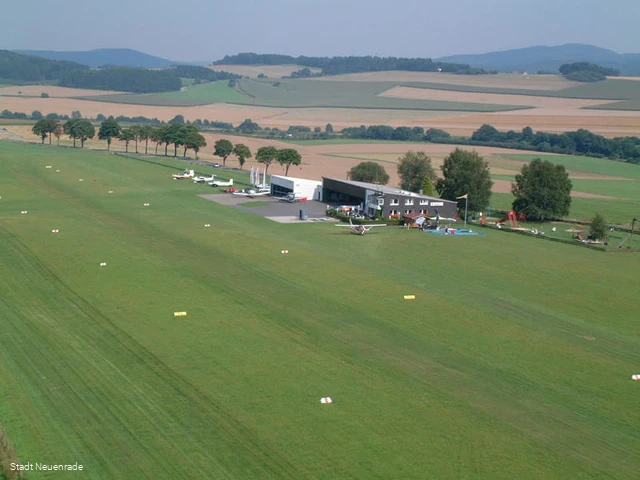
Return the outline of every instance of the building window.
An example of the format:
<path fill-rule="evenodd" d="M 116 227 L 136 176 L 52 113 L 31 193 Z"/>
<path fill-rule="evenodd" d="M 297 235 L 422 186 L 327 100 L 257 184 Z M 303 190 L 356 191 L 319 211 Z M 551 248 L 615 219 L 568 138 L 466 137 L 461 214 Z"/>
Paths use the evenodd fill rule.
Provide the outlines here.
<path fill-rule="evenodd" d="M 428 200 L 424 200 L 422 198 L 419 202 L 420 205 L 424 205 L 428 206 L 429 205 L 429 201 Z"/>
<path fill-rule="evenodd" d="M 408 206 L 409 206 L 414 204 L 414 200 L 409 198 L 405 199 L 405 205 Z"/>
<path fill-rule="evenodd" d="M 408 214 L 414 213 L 413 212 L 413 210 L 408 209 L 404 211 L 405 215 Z"/>
<path fill-rule="evenodd" d="M 397 210 L 391 209 L 390 211 L 389 218 L 392 219 L 397 219 L 399 215 L 399 211 Z"/>
<path fill-rule="evenodd" d="M 399 205 L 399 200 L 396 198 L 392 198 L 390 201 L 390 205 L 392 206 L 396 206 Z"/>
<path fill-rule="evenodd" d="M 427 214 L 427 210 L 425 209 L 420 209 L 419 213 L 422 214 Z"/>
<path fill-rule="evenodd" d="M 384 198 L 382 197 L 378 197 L 378 204 L 379 206 L 383 206 L 384 204 Z"/>

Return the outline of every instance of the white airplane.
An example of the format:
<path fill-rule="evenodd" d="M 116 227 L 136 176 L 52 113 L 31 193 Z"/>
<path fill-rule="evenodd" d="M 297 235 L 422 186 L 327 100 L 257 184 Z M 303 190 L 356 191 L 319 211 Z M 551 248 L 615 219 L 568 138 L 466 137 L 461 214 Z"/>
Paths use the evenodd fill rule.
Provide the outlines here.
<path fill-rule="evenodd" d="M 194 170 L 191 170 L 187 169 L 181 174 L 173 174 L 172 177 L 173 179 L 178 180 L 189 178 L 194 178 L 195 174 Z"/>
<path fill-rule="evenodd" d="M 357 225 L 353 224 L 351 219 L 349 219 L 349 225 L 334 225 L 337 227 L 345 227 L 350 228 L 353 233 L 359 235 L 364 235 L 369 232 L 372 228 L 377 227 L 385 227 L 387 224 L 377 224 L 361 225 Z"/>
<path fill-rule="evenodd" d="M 259 196 L 263 196 L 270 195 L 270 188 L 263 187 L 258 189 L 250 188 L 246 188 L 243 190 L 237 192 L 233 192 L 233 195 L 244 196 L 248 196 L 246 197 L 253 198 Z"/>
<path fill-rule="evenodd" d="M 214 187 L 233 186 L 233 179 L 231 179 L 227 181 L 215 180 L 216 179 L 207 182 L 210 186 Z"/>
<path fill-rule="evenodd" d="M 193 178 L 194 183 L 200 183 L 211 182 L 215 180 L 216 176 L 216 175 L 213 174 L 209 177 L 199 176 Z"/>

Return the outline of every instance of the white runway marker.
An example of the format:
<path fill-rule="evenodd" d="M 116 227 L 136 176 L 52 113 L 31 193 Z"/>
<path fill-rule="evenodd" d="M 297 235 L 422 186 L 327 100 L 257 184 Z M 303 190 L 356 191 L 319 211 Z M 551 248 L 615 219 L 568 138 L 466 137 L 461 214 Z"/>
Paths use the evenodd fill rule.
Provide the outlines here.
<path fill-rule="evenodd" d="M 145 207 L 147 207 L 151 204 L 147 203 L 144 203 L 143 206 Z"/>
<path fill-rule="evenodd" d="M 59 168 L 57 171 L 56 169 L 56 173 L 60 172 Z"/>
<path fill-rule="evenodd" d="M 102 267 L 107 265 L 107 263 L 105 262 L 101 262 L 100 265 Z"/>
<path fill-rule="evenodd" d="M 29 212 L 25 210 L 23 210 L 22 212 L 21 210 L 21 214 L 26 214 Z"/>
<path fill-rule="evenodd" d="M 636 374 L 637 375 L 632 375 L 632 379 L 635 380 L 640 380 L 640 375 Z"/>
<path fill-rule="evenodd" d="M 281 253 L 284 254 L 288 254 L 288 250 L 282 250 Z"/>
<path fill-rule="evenodd" d="M 319 401 L 323 404 L 328 404 L 332 403 L 332 401 L 331 397 L 324 397 Z"/>
<path fill-rule="evenodd" d="M 80 180 L 79 178 L 79 182 L 83 182 L 85 180 L 81 178 Z"/>
<path fill-rule="evenodd" d="M 110 194 L 115 193 L 112 191 L 107 192 Z"/>
<path fill-rule="evenodd" d="M 47 168 L 48 169 L 52 168 L 53 167 L 49 165 L 45 167 Z"/>
<path fill-rule="evenodd" d="M 206 227 L 210 227 L 212 225 L 208 224 L 203 225 Z"/>
<path fill-rule="evenodd" d="M 54 229 L 53 228 L 52 233 L 59 233 L 59 230 L 58 229 Z"/>

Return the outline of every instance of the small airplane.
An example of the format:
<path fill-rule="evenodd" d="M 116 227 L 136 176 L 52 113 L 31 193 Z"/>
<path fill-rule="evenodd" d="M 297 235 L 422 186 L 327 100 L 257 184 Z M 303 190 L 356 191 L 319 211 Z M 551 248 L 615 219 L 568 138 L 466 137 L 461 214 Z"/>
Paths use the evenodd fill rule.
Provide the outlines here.
<path fill-rule="evenodd" d="M 216 175 L 212 174 L 210 177 L 198 176 L 193 178 L 194 183 L 203 183 L 215 181 Z"/>
<path fill-rule="evenodd" d="M 194 178 L 195 174 L 194 170 L 191 170 L 187 169 L 181 174 L 173 174 L 172 177 L 173 179 L 178 180 L 190 178 Z"/>
<path fill-rule="evenodd" d="M 246 196 L 252 198 L 259 196 L 263 196 L 270 195 L 270 188 L 262 187 L 258 189 L 250 188 L 246 188 L 243 190 L 232 193 L 235 195 L 242 196 Z"/>
<path fill-rule="evenodd" d="M 233 179 L 231 179 L 227 181 L 215 180 L 208 181 L 207 184 L 213 187 L 220 187 L 224 186 L 226 187 L 233 186 Z"/>
<path fill-rule="evenodd" d="M 364 235 L 369 232 L 372 228 L 377 227 L 385 227 L 387 224 L 379 224 L 359 225 L 353 224 L 351 219 L 349 219 L 349 225 L 334 225 L 337 227 L 346 227 L 350 228 L 353 233 L 359 235 Z"/>

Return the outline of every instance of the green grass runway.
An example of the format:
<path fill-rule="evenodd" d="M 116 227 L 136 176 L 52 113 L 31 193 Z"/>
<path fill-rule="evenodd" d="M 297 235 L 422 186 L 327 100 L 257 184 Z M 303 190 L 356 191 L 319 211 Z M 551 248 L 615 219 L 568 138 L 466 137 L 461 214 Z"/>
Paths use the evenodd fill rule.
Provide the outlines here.
<path fill-rule="evenodd" d="M 102 153 L 0 142 L 0 292 L 0 419 L 22 462 L 83 463 L 84 478 L 449 479 L 636 478 L 640 463 L 640 385 L 630 379 L 640 364 L 640 327 L 633 312 L 640 256 L 608 254 L 489 230 L 486 237 L 438 237 L 391 227 L 361 238 L 326 224 L 284 225 L 198 198 L 212 188 L 170 179 L 170 168 Z M 320 405 L 323 396 L 332 396 L 334 404 Z M 188 317 L 174 318 L 173 311 L 187 311 Z M 403 294 L 416 294 L 416 301 L 403 301 Z M 176 159 L 176 173 L 185 167 Z"/>

